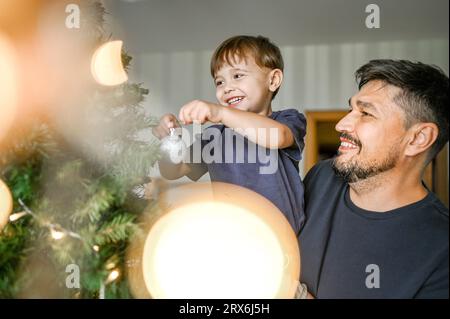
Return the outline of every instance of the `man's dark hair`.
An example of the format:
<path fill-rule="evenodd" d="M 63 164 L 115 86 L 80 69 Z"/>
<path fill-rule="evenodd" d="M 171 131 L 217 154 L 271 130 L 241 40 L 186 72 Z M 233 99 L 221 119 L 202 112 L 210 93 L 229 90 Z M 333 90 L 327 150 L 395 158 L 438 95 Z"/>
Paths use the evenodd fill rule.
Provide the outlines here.
<path fill-rule="evenodd" d="M 439 130 L 438 136 L 431 148 L 428 155 L 427 162 L 436 156 L 449 140 L 449 117 L 448 108 L 449 100 L 448 96 L 449 84 L 449 77 L 438 67 L 417 62 L 413 62 L 404 60 L 395 60 L 381 59 L 379 60 L 373 60 L 359 68 L 355 74 L 359 89 L 369 82 L 375 80 L 379 80 L 397 87 L 403 91 L 394 98 L 395 103 L 399 105 L 405 112 L 406 116 L 405 127 L 408 128 L 412 125 L 419 122 L 431 122 L 436 124 Z"/>

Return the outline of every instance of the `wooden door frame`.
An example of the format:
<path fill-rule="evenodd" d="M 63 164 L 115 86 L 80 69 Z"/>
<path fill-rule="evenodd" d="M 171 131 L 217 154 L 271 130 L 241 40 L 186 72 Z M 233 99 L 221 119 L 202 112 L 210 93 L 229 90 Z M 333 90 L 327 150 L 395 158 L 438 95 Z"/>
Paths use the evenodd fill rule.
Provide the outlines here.
<path fill-rule="evenodd" d="M 347 111 L 343 110 L 322 110 L 320 111 L 305 111 L 307 122 L 307 131 L 305 141 L 305 174 L 313 167 L 318 160 L 318 152 L 319 150 L 317 138 L 317 130 L 318 122 L 332 122 L 336 121 L 336 123 L 348 113 Z"/>

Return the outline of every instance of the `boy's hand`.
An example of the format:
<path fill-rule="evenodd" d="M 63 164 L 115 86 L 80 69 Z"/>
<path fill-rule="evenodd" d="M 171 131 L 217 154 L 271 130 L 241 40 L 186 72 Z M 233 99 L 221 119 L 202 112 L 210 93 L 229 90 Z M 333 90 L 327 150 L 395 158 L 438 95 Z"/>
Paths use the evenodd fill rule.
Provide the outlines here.
<path fill-rule="evenodd" d="M 173 114 L 168 113 L 168 114 L 163 115 L 161 118 L 158 126 L 152 128 L 152 131 L 153 135 L 159 139 L 161 139 L 169 135 L 170 133 L 170 128 L 172 128 L 179 127 L 177 119 Z"/>
<path fill-rule="evenodd" d="M 203 124 L 208 121 L 215 123 L 220 123 L 222 119 L 222 111 L 224 107 L 220 105 L 207 102 L 199 100 L 195 100 L 185 105 L 180 109 L 179 116 L 180 121 L 184 124 L 191 124 L 195 122 L 198 123 Z"/>

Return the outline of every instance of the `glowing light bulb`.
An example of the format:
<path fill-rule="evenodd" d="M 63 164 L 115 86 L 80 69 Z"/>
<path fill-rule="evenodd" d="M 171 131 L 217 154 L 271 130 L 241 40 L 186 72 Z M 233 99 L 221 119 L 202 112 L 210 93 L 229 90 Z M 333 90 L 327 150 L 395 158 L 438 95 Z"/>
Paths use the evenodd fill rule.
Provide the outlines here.
<path fill-rule="evenodd" d="M 9 221 L 12 222 L 16 221 L 23 217 L 24 216 L 29 214 L 26 212 L 19 212 L 21 213 L 16 213 L 9 216 Z"/>
<path fill-rule="evenodd" d="M 52 229 L 50 230 L 52 238 L 56 240 L 59 240 L 65 237 L 66 236 L 65 232 L 58 230 L 54 228 L 50 228 Z"/>
<path fill-rule="evenodd" d="M 143 248 L 142 267 L 143 279 L 150 295 L 155 298 L 293 298 L 300 275 L 300 256 L 297 238 L 287 220 L 277 208 L 265 198 L 247 189 L 230 184 L 214 183 L 214 196 L 208 196 L 206 186 L 197 187 L 196 195 L 192 195 L 192 186 L 186 187 L 187 200 L 175 203 L 170 210 L 156 221 L 150 229 Z"/>
<path fill-rule="evenodd" d="M 118 85 L 127 81 L 128 77 L 123 67 L 121 56 L 121 52 L 123 43 L 122 41 L 112 41 L 104 44 L 97 49 L 92 57 L 91 66 L 91 72 L 94 78 L 99 84 L 107 86 L 113 86 Z"/>
<path fill-rule="evenodd" d="M 114 281 L 118 278 L 120 274 L 119 270 L 115 269 L 110 272 L 106 281 L 105 284 L 108 284 Z"/>

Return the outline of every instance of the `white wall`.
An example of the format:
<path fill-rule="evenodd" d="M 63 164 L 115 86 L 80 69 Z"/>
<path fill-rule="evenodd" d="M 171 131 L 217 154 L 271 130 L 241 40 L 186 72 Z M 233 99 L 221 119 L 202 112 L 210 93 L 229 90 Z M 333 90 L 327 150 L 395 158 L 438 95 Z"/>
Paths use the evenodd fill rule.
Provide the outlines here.
<path fill-rule="evenodd" d="M 273 103 L 274 110 L 289 107 L 294 107 L 300 110 L 347 108 L 347 99 L 357 90 L 353 74 L 357 68 L 371 59 L 380 58 L 406 59 L 439 65 L 448 75 L 449 65 L 449 43 L 447 39 L 428 39 L 426 40 L 366 43 L 355 43 L 327 45 L 313 45 L 301 47 L 281 47 L 285 63 L 285 77 L 283 85 L 277 97 Z M 144 86 L 150 89 L 150 94 L 145 103 L 146 108 L 153 114 L 160 115 L 166 112 L 176 112 L 185 103 L 194 99 L 203 99 L 215 101 L 214 86 L 209 71 L 209 63 L 212 51 L 191 52 L 154 53 L 134 56 L 132 77 L 133 81 L 143 82 Z"/>
<path fill-rule="evenodd" d="M 284 108 L 296 108 L 301 111 L 323 109 L 344 109 L 348 107 L 347 100 L 357 90 L 353 74 L 357 68 L 372 59 L 381 58 L 406 59 L 419 61 L 436 65 L 440 67 L 448 74 L 449 68 L 449 44 L 448 39 L 424 39 L 422 40 L 361 43 L 354 43 L 313 45 L 293 47 L 281 47 L 285 62 L 285 77 L 283 85 L 277 97 L 273 103 L 273 109 L 278 110 Z M 193 99 L 203 99 L 215 101 L 214 86 L 209 71 L 209 63 L 212 51 L 156 53 L 134 56 L 131 77 L 133 81 L 142 82 L 144 86 L 150 90 L 150 94 L 145 102 L 145 106 L 152 115 L 159 116 L 168 112 L 178 114 L 179 107 Z"/>

